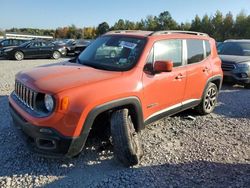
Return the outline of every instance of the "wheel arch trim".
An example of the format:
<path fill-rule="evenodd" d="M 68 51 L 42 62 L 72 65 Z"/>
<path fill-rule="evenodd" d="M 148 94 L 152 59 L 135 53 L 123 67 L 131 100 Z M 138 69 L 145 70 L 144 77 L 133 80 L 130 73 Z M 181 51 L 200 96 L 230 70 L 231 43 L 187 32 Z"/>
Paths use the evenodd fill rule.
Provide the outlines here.
<path fill-rule="evenodd" d="M 96 117 L 102 113 L 109 110 L 118 109 L 122 107 L 125 107 L 132 106 L 135 111 L 136 115 L 134 116 L 136 121 L 135 124 L 136 130 L 139 131 L 145 128 L 144 122 L 143 119 L 143 114 L 142 110 L 141 103 L 138 97 L 131 96 L 133 97 L 128 97 L 111 101 L 97 106 L 92 109 L 88 114 L 83 124 L 81 132 L 79 137 L 73 141 L 75 146 L 76 147 L 70 147 L 69 152 L 68 150 L 68 155 L 72 156 L 80 152 L 83 148 L 85 144 L 90 131 Z"/>

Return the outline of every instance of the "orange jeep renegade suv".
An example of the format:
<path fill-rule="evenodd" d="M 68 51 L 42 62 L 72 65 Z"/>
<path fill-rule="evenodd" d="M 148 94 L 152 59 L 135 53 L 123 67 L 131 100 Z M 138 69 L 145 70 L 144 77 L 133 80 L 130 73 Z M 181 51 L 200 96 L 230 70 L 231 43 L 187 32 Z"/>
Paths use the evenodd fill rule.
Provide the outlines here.
<path fill-rule="evenodd" d="M 32 149 L 42 155 L 58 157 L 72 157 L 78 155 L 83 149 L 90 131 L 96 123 L 97 129 L 101 130 L 109 125 L 114 147 L 114 152 L 119 161 L 128 166 L 138 163 L 143 153 L 138 133 L 148 124 L 160 118 L 194 107 L 201 114 L 208 114 L 214 110 L 223 75 L 221 68 L 221 61 L 218 56 L 214 40 L 204 33 L 177 31 L 160 31 L 156 32 L 144 31 L 114 31 L 105 34 L 97 39 L 80 54 L 75 63 L 66 62 L 58 65 L 38 67 L 17 73 L 15 83 L 15 89 L 9 98 L 10 110 L 14 124 L 22 132 Z"/>

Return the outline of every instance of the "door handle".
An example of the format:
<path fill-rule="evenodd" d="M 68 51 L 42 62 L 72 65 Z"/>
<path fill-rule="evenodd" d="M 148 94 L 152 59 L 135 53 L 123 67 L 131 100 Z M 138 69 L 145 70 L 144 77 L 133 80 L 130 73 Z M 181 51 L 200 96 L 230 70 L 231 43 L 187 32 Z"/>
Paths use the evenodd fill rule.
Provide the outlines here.
<path fill-rule="evenodd" d="M 208 67 L 204 67 L 203 72 L 208 72 L 210 69 Z"/>
<path fill-rule="evenodd" d="M 185 76 L 181 74 L 179 74 L 179 75 L 174 78 L 177 79 L 181 79 L 185 78 Z"/>

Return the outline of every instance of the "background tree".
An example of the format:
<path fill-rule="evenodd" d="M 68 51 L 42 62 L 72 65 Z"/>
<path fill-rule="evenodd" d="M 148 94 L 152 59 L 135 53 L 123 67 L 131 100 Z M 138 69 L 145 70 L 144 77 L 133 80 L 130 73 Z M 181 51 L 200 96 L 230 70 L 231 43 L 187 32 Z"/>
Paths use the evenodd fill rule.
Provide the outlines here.
<path fill-rule="evenodd" d="M 244 11 L 241 11 L 236 17 L 236 21 L 233 29 L 234 33 L 234 37 L 237 38 L 244 38 L 248 36 L 246 36 L 247 30 L 247 24 L 248 26 L 247 20 L 247 16 Z"/>
<path fill-rule="evenodd" d="M 159 26 L 158 18 L 155 16 L 147 16 L 147 19 L 145 21 L 146 28 L 144 29 L 151 31 L 156 31 Z"/>
<path fill-rule="evenodd" d="M 187 22 L 186 23 L 182 23 L 178 26 L 178 30 L 189 31 L 191 28 L 191 24 Z"/>
<path fill-rule="evenodd" d="M 99 24 L 96 30 L 96 33 L 98 36 L 103 34 L 109 31 L 110 28 L 108 23 L 106 22 L 101 22 L 103 23 Z"/>
<path fill-rule="evenodd" d="M 212 22 L 210 17 L 206 14 L 205 14 L 202 19 L 201 22 L 201 27 L 200 31 L 208 34 L 212 36 L 214 32 Z"/>
<path fill-rule="evenodd" d="M 195 31 L 201 31 L 201 20 L 197 14 L 194 19 L 195 20 L 192 20 L 191 26 L 190 30 Z"/>
<path fill-rule="evenodd" d="M 224 22 L 223 14 L 219 11 L 217 11 L 211 21 L 212 23 L 213 29 L 212 27 L 213 31 L 213 37 L 220 41 L 222 41 L 224 39 L 223 32 L 223 23 L 224 25 L 223 20 Z"/>
<path fill-rule="evenodd" d="M 170 13 L 167 11 L 165 11 L 161 13 L 160 14 L 157 19 L 158 21 L 158 26 L 157 30 L 174 30 L 178 28 L 178 25 L 176 21 L 172 18 Z"/>
<path fill-rule="evenodd" d="M 160 30 L 188 30 L 207 33 L 218 41 L 223 41 L 230 38 L 236 38 L 241 39 L 246 38 L 250 38 L 250 15 L 248 15 L 243 11 L 238 14 L 234 20 L 234 18 L 231 12 L 228 13 L 224 16 L 219 10 L 213 15 L 209 16 L 206 14 L 200 18 L 197 14 L 191 22 L 182 23 L 178 24 L 172 17 L 168 11 L 165 11 L 156 16 L 151 15 L 146 17 L 146 18 L 136 22 L 120 19 L 112 26 L 109 26 L 107 22 L 103 22 L 99 24 L 97 28 L 91 27 L 78 28 L 74 25 L 69 26 L 65 27 L 60 27 L 54 30 L 52 29 L 23 28 L 12 28 L 3 32 L 12 32 L 29 34 L 36 35 L 46 35 L 53 36 L 56 38 L 72 38 L 76 39 L 80 38 L 93 39 L 109 30 L 149 30 L 153 31 Z"/>
<path fill-rule="evenodd" d="M 125 27 L 125 23 L 123 19 L 119 19 L 118 22 L 116 22 L 112 28 L 114 30 L 125 30 L 126 28 Z"/>
<path fill-rule="evenodd" d="M 83 31 L 84 29 L 84 38 L 87 39 L 92 39 L 96 38 L 97 34 L 96 36 L 97 31 L 95 27 L 84 27 Z"/>
<path fill-rule="evenodd" d="M 231 12 L 230 12 L 228 13 L 227 13 L 223 21 L 223 23 L 221 27 L 222 27 L 221 30 L 222 30 L 221 32 L 222 36 L 223 36 L 221 41 L 223 41 L 227 39 L 232 38 L 233 36 L 234 21 L 233 16 Z M 217 40 L 219 40 L 218 38 Z"/>

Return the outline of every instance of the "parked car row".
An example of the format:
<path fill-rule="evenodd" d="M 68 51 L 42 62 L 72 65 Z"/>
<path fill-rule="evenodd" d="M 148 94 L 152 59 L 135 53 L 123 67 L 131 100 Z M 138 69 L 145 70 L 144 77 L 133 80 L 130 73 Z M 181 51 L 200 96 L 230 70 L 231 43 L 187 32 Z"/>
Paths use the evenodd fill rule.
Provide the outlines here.
<path fill-rule="evenodd" d="M 39 39 L 28 40 L 12 39 L 5 39 L 1 41 L 0 42 L 0 56 L 4 56 L 5 58 L 18 60 L 19 61 L 25 58 L 52 58 L 57 59 L 61 57 L 62 56 L 70 55 L 74 55 L 74 56 L 78 55 L 89 45 L 90 41 L 80 40 L 69 39 L 65 40 L 57 40 L 51 41 Z"/>
<path fill-rule="evenodd" d="M 67 54 L 67 55 L 71 55 L 75 56 L 78 55 L 90 44 L 91 40 L 83 40 L 79 39 L 81 40 L 68 39 L 65 39 L 61 40 L 57 40 L 52 43 L 59 45 L 60 46 L 64 46 L 66 48 Z"/>

